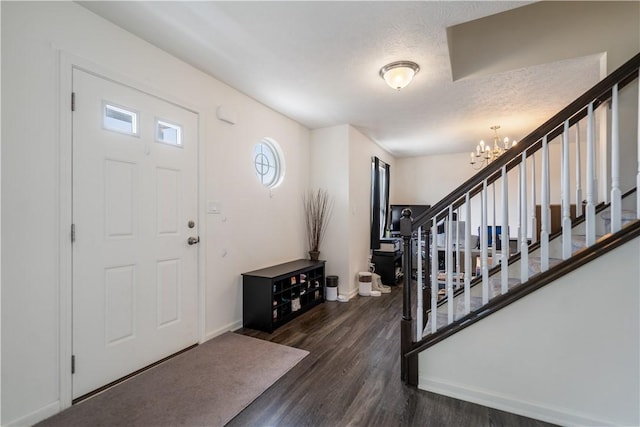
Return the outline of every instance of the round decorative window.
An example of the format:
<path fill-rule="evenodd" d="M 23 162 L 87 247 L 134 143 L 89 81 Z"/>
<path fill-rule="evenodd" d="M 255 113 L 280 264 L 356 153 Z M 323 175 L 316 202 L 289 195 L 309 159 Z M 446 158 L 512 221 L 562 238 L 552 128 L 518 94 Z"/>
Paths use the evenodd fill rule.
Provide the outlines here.
<path fill-rule="evenodd" d="M 263 138 L 259 143 L 255 145 L 253 153 L 255 172 L 261 184 L 270 189 L 278 186 L 282 181 L 284 177 L 284 162 L 277 144 L 274 140 L 267 138 Z"/>

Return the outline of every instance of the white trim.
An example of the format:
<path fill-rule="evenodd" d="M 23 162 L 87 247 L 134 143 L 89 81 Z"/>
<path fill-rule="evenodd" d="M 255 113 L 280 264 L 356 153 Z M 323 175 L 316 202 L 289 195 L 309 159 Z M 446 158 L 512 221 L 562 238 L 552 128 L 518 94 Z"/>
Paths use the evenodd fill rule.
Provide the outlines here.
<path fill-rule="evenodd" d="M 58 50 L 59 68 L 59 90 L 58 94 L 59 102 L 58 115 L 59 113 L 58 165 L 59 179 L 58 183 L 59 201 L 59 232 L 58 236 L 59 246 L 59 276 L 58 280 L 59 326 L 58 330 L 59 350 L 59 411 L 72 405 L 72 381 L 71 366 L 72 348 L 72 247 L 71 243 L 72 203 L 72 115 L 71 108 L 72 72 L 73 60 L 71 56 L 62 51 Z"/>
<path fill-rule="evenodd" d="M 419 389 L 447 396 L 520 415 L 559 425 L 615 425 L 611 422 L 592 418 L 584 414 L 572 412 L 560 407 L 554 407 L 538 402 L 519 400 L 503 394 L 452 382 L 429 379 L 420 376 L 418 384 Z"/>
<path fill-rule="evenodd" d="M 94 75 L 128 87 L 194 113 L 197 117 L 196 153 L 198 157 L 197 190 L 198 233 L 200 237 L 197 260 L 198 302 L 198 313 L 197 338 L 200 343 L 206 341 L 205 282 L 205 262 L 206 232 L 203 221 L 206 217 L 204 210 L 204 159 L 201 142 L 204 131 L 204 125 L 201 119 L 201 112 L 191 104 L 127 76 L 57 48 L 59 61 L 59 85 L 58 89 L 59 107 L 58 163 L 59 179 L 58 185 L 59 199 L 59 302 L 59 401 L 55 404 L 56 410 L 30 422 L 19 420 L 21 424 L 33 424 L 70 406 L 72 401 L 72 387 L 71 366 L 73 325 L 72 320 L 72 247 L 70 237 L 70 226 L 72 222 L 72 127 L 71 94 L 73 87 L 73 68 L 80 69 Z M 33 413 L 42 415 L 51 404 Z"/>
<path fill-rule="evenodd" d="M 55 401 L 40 408 L 26 415 L 16 419 L 8 422 L 2 425 L 9 427 L 10 426 L 30 426 L 35 424 L 56 414 L 62 410 L 60 401 Z"/>
<path fill-rule="evenodd" d="M 1 251 L 0 249 L 0 424 L 2 419 L 2 380 L 1 382 L 2 374 L 2 346 L 1 344 L 2 340 L 1 313 L 2 299 L 1 297 L 2 293 L 1 276 L 2 278 L 1 270 L 2 272 Z M 0 213 L 1 211 L 2 203 L 1 190 L 0 191 Z M 0 104 L 0 130 L 1 128 L 1 116 L 2 118 L 1 109 L 1 101 Z M 0 83 L 1 81 L 1 63 L 2 61 L 0 56 Z M 0 166 L 1 164 L 1 143 L 0 145 Z M 1 21 L 1 8 L 0 6 L 0 23 Z M 1 83 L 0 85 L 0 100 L 1 98 Z M 1 242 L 1 228 L 0 224 L 0 240 Z M 0 47 L 1 45 L 1 31 L 0 33 Z M 0 167 L 0 178 L 1 176 L 1 165 Z M 0 179 L 0 190 L 1 188 L 1 177 Z M 1 225 L 1 213 L 0 215 L 0 223 Z"/>
<path fill-rule="evenodd" d="M 207 230 L 205 226 L 206 212 L 205 175 L 206 167 L 206 157 L 205 148 L 206 144 L 202 143 L 206 134 L 205 124 L 200 113 L 197 111 L 197 122 L 198 130 L 196 151 L 198 158 L 197 191 L 198 203 L 197 214 L 198 212 L 197 225 L 198 235 L 200 239 L 198 254 L 198 269 L 197 273 L 198 287 L 198 334 L 200 343 L 206 341 L 206 253 Z"/>
<path fill-rule="evenodd" d="M 213 331 L 206 333 L 203 337 L 201 344 L 212 339 L 229 331 L 233 331 L 242 328 L 242 321 L 240 320 L 238 321 L 232 322 Z"/>

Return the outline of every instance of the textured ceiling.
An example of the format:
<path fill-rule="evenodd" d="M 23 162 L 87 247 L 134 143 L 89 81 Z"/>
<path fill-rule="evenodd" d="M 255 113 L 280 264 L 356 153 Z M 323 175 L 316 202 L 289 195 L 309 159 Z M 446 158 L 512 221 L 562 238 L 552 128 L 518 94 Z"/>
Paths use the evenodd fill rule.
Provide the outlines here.
<path fill-rule="evenodd" d="M 96 13 L 311 129 L 350 123 L 371 139 L 398 157 L 471 151 L 480 139 L 491 139 L 490 125 L 499 124 L 503 135 L 519 140 L 600 79 L 600 55 L 593 55 L 453 81 L 446 28 L 523 6 L 531 2 L 490 1 L 430 2 L 205 2 L 90 1 L 80 3 Z M 398 60 L 412 60 L 422 67 L 413 83 L 398 93 L 386 86 L 377 73 L 384 64 Z M 510 37 L 493 27 L 497 37 Z"/>

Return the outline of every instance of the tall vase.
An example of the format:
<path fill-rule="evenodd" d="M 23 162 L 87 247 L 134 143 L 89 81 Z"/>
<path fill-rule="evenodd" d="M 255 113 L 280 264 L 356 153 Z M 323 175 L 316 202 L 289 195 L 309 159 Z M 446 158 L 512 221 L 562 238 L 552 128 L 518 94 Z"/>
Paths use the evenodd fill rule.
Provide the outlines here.
<path fill-rule="evenodd" d="M 319 260 L 319 257 L 320 251 L 309 251 L 309 254 L 310 260 L 315 261 Z"/>

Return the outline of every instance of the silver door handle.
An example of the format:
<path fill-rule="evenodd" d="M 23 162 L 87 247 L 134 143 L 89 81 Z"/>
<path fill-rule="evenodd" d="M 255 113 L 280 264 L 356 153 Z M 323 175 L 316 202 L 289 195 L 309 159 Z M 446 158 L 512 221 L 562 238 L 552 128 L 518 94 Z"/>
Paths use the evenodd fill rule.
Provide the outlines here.
<path fill-rule="evenodd" d="M 193 245 L 199 243 L 200 240 L 198 235 L 198 237 L 189 237 L 187 242 L 189 246 L 190 245 Z"/>

